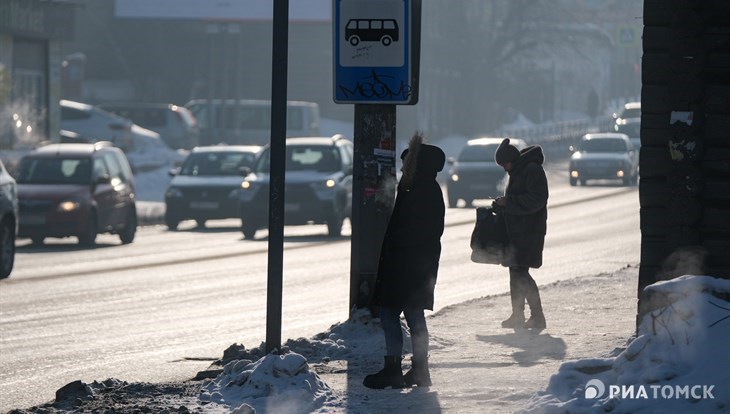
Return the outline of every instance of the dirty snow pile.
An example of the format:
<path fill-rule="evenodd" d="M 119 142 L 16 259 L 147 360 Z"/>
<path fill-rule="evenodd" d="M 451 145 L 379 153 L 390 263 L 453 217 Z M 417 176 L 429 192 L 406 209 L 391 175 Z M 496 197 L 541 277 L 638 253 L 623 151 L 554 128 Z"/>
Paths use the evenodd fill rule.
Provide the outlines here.
<path fill-rule="evenodd" d="M 534 397 L 526 406 L 525 413 L 555 414 L 560 413 L 599 413 L 612 412 L 623 413 L 692 412 L 712 413 L 730 412 L 730 304 L 727 300 L 730 289 L 730 281 L 706 276 L 688 276 L 657 283 L 646 288 L 652 303 L 660 303 L 643 317 L 635 339 L 628 344 L 627 348 L 615 357 L 580 360 L 562 364 L 558 373 L 551 378 L 547 390 Z"/>
<path fill-rule="evenodd" d="M 257 349 L 245 351 L 239 354 L 243 359 L 238 359 L 228 362 L 217 377 L 204 383 L 200 396 L 201 401 L 214 403 L 231 407 L 234 413 L 242 414 L 260 412 L 292 413 L 311 412 L 321 407 L 332 393 L 328 385 L 323 382 L 318 375 L 309 369 L 309 363 L 313 361 L 325 361 L 370 356 L 379 349 L 384 349 L 384 341 L 379 319 L 373 318 L 368 309 L 359 309 L 346 322 L 333 325 L 328 332 L 321 333 L 310 339 L 301 338 L 287 341 L 283 347 L 284 355 L 269 354 L 254 362 L 250 360 L 263 353 L 264 343 Z"/>
<path fill-rule="evenodd" d="M 240 414 L 260 412 L 294 413 L 309 412 L 321 406 L 331 391 L 316 373 L 311 372 L 306 359 L 301 355 L 291 352 L 283 355 L 270 354 L 254 362 L 243 360 L 232 361 L 225 366 L 223 371 L 217 378 L 208 381 L 203 387 L 200 397 L 201 401 L 209 401 L 232 407 L 232 412 Z"/>

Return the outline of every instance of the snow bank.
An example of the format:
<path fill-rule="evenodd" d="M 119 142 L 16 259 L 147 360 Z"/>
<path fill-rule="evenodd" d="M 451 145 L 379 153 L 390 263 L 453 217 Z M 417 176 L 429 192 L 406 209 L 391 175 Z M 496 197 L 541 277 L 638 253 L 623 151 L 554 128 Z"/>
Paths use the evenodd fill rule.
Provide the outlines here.
<path fill-rule="evenodd" d="M 532 398 L 523 413 L 641 413 L 728 412 L 730 408 L 730 359 L 727 354 L 730 347 L 730 302 L 724 299 L 730 291 L 730 281 L 704 276 L 688 276 L 667 281 L 659 282 L 646 288 L 653 297 L 660 297 L 665 305 L 648 313 L 641 321 L 636 338 L 616 357 L 580 360 L 562 364 L 557 374 L 552 377 L 546 391 Z"/>
<path fill-rule="evenodd" d="M 303 356 L 295 353 L 290 353 L 283 355 L 270 354 L 254 362 L 238 360 L 228 363 L 221 374 L 216 378 L 207 382 L 201 391 L 200 400 L 211 401 L 231 407 L 234 413 L 271 412 L 282 413 L 296 413 L 309 412 L 320 407 L 331 392 L 330 388 L 321 380 L 317 374 L 310 371 L 307 361 Z"/>

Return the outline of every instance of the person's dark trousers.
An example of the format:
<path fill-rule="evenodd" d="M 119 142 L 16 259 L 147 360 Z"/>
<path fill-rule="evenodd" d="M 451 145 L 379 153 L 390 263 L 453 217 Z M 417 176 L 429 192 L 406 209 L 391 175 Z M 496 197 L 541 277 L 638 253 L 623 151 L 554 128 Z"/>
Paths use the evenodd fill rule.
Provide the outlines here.
<path fill-rule="evenodd" d="M 412 361 L 412 367 L 404 376 L 405 386 L 428 386 L 432 385 L 428 362 L 429 335 L 423 309 L 419 308 L 408 308 L 404 309 L 383 307 L 380 312 L 381 323 L 385 334 L 386 350 L 387 355 L 401 355 L 403 343 L 402 329 L 400 323 L 400 314 L 403 313 L 410 331 L 413 354 Z"/>
<path fill-rule="evenodd" d="M 524 327 L 545 329 L 545 320 L 538 288 L 536 282 L 529 273 L 529 268 L 521 266 L 509 267 L 510 277 L 510 289 L 513 315 L 521 315 L 524 319 L 525 300 L 530 308 L 531 316 Z"/>
<path fill-rule="evenodd" d="M 386 346 L 386 355 L 396 355 L 400 356 L 402 354 L 403 338 L 400 322 L 400 314 L 403 313 L 411 333 L 411 339 L 414 359 L 425 360 L 428 355 L 428 351 L 429 335 L 426 323 L 423 309 L 405 309 L 386 307 L 382 307 L 380 311 L 381 324 L 384 331 Z"/>

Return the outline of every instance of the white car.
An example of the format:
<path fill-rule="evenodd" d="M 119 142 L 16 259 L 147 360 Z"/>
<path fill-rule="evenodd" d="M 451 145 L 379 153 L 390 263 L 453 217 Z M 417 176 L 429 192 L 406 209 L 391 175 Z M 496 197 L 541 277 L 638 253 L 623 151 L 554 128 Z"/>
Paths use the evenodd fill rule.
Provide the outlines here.
<path fill-rule="evenodd" d="M 159 134 L 155 132 L 141 127 L 135 124 L 130 120 L 113 114 L 92 105 L 66 100 L 61 100 L 61 129 L 82 135 L 93 142 L 100 141 L 109 141 L 126 152 L 130 152 L 140 148 L 153 147 L 166 147 Z"/>
<path fill-rule="evenodd" d="M 17 188 L 16 183 L 12 176 L 7 172 L 1 160 L 0 163 L 0 279 L 8 277 L 13 269 L 15 252 L 15 243 L 18 227 L 18 209 Z"/>

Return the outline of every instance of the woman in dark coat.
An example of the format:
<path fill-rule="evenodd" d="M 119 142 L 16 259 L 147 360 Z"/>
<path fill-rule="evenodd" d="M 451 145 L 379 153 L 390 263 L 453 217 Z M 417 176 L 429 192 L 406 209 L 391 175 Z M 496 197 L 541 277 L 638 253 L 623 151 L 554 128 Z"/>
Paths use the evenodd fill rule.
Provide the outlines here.
<path fill-rule="evenodd" d="M 376 374 L 368 375 L 363 384 L 370 388 L 397 388 L 414 385 L 429 386 L 431 382 L 427 359 L 429 337 L 424 314 L 425 309 L 433 310 L 434 288 L 436 283 L 441 249 L 440 239 L 444 229 L 445 206 L 441 188 L 436 179 L 436 174 L 444 168 L 445 154 L 438 147 L 422 143 L 422 137 L 417 133 L 411 140 L 409 147 L 401 156 L 403 163 L 403 175 L 399 184 L 395 203 L 382 245 L 374 301 L 380 308 L 380 317 L 384 332 L 386 345 L 385 368 Z M 400 322 L 401 312 L 405 316 L 411 335 L 413 354 L 411 370 L 403 376 L 401 369 L 403 337 Z"/>
<path fill-rule="evenodd" d="M 504 197 L 496 198 L 495 204 L 502 208 L 505 219 L 508 238 L 508 244 L 503 265 L 509 267 L 510 275 L 510 288 L 512 307 L 512 315 L 501 324 L 506 328 L 527 328 L 541 330 L 547 327 L 536 282 L 529 273 L 529 268 L 539 268 L 542 264 L 542 254 L 546 232 L 548 189 L 546 174 L 542 166 L 544 159 L 542 148 L 536 145 L 525 148 L 521 151 L 509 143 L 509 139 L 504 139 L 495 154 L 495 161 L 505 169 L 510 176 Z M 526 322 L 524 317 L 525 301 L 530 305 L 531 316 Z"/>

